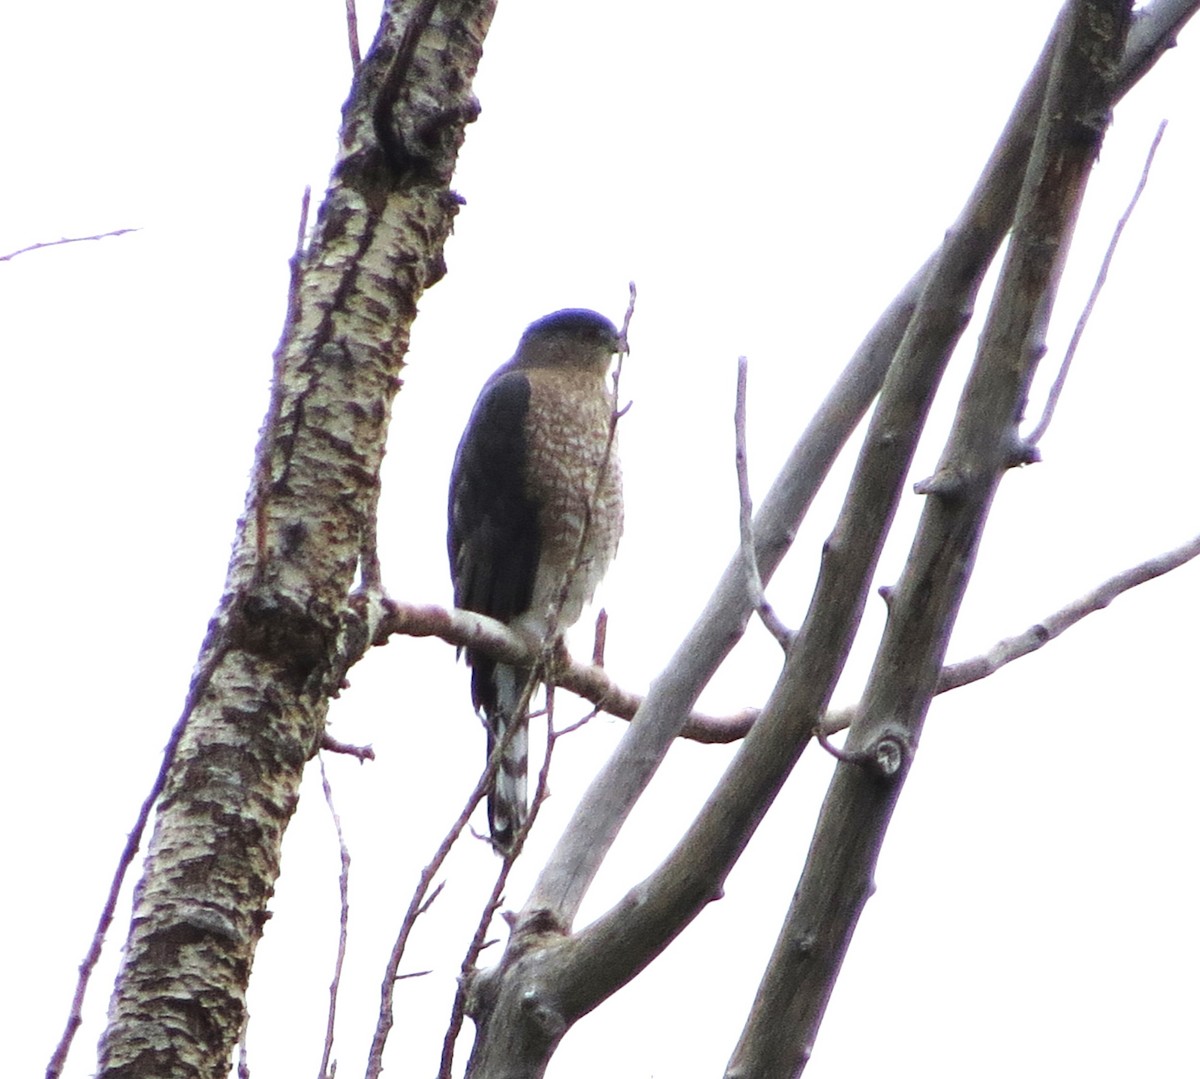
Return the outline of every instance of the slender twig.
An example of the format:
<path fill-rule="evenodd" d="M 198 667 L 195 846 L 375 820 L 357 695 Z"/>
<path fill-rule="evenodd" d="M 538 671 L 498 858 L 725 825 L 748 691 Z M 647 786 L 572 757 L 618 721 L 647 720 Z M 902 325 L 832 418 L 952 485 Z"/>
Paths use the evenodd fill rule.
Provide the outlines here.
<path fill-rule="evenodd" d="M 597 615 L 594 630 L 592 658 L 592 665 L 603 668 L 605 656 L 608 621 L 607 609 L 602 608 Z"/>
<path fill-rule="evenodd" d="M 1120 238 L 1134 211 L 1147 184 L 1154 158 L 1165 131 L 1167 121 L 1163 120 L 1160 124 L 1148 151 L 1139 181 L 1125 211 L 1117 222 L 1088 299 L 1078 320 L 1054 381 L 1048 393 L 1043 412 L 1037 424 L 1024 440 L 1027 446 L 1035 446 L 1046 433 L 1064 387 L 1069 370 L 1085 329 L 1104 285 Z"/>
<path fill-rule="evenodd" d="M 1200 534 L 1180 546 L 1120 572 L 1020 634 L 1000 641 L 985 653 L 964 661 L 944 666 L 938 680 L 937 691 L 942 692 L 962 686 L 986 677 L 1008 663 L 1039 649 L 1085 617 L 1105 608 L 1119 595 L 1181 566 L 1200 555 Z"/>
<path fill-rule="evenodd" d="M 586 725 L 603 710 L 597 705 L 587 712 L 581 718 L 566 726 L 558 729 L 552 732 L 552 738 L 557 739 L 563 737 L 580 729 Z"/>
<path fill-rule="evenodd" d="M 332 1053 L 338 995 L 347 946 L 349 909 L 348 894 L 348 882 L 350 866 L 350 857 L 340 818 L 334 804 L 332 790 L 328 778 L 323 756 L 318 755 L 318 759 L 323 792 L 335 830 L 338 843 L 340 861 L 339 888 L 340 911 L 338 944 L 333 975 L 329 990 L 330 996 L 324 1045 L 318 1079 L 332 1079 L 330 1060 Z"/>
<path fill-rule="evenodd" d="M 626 310 L 624 314 L 620 336 L 622 347 L 622 352 L 628 352 L 629 348 L 628 339 L 628 332 L 636 306 L 637 294 L 636 282 L 631 280 L 628 286 L 629 298 Z"/>
<path fill-rule="evenodd" d="M 357 72 L 361 64 L 361 49 L 359 37 L 356 4 L 355 0 L 346 0 L 346 19 L 349 47 L 353 70 Z"/>
<path fill-rule="evenodd" d="M 502 863 L 488 899 L 484 906 L 474 934 L 460 966 L 460 975 L 443 1044 L 438 1079 L 450 1079 L 455 1046 L 465 1018 L 467 999 L 480 954 L 487 945 L 487 933 L 503 898 L 509 875 L 549 791 L 548 780 L 551 761 L 557 740 L 581 727 L 596 714 L 595 708 L 582 719 L 561 729 L 555 730 L 553 719 L 554 702 L 552 685 L 547 685 L 547 738 L 546 749 L 528 814 L 516 833 L 510 850 L 504 853 Z"/>
<path fill-rule="evenodd" d="M 127 227 L 96 234 L 76 237 L 66 237 L 55 240 L 35 243 L 0 256 L 0 262 L 10 261 L 20 255 L 41 249 L 73 243 L 98 240 L 140 231 L 140 227 Z"/>
<path fill-rule="evenodd" d="M 965 660 L 945 665 L 938 676 L 935 693 L 940 694 L 986 678 L 1011 662 L 1038 650 L 1087 616 L 1105 608 L 1121 594 L 1180 567 L 1200 555 L 1200 534 L 1179 546 L 1118 573 L 1075 600 L 1014 636 L 1002 639 L 985 652 Z M 858 705 L 826 713 L 820 730 L 827 735 L 847 728 L 858 713 Z"/>
<path fill-rule="evenodd" d="M 750 599 L 763 625 L 775 638 L 786 654 L 795 633 L 783 623 L 766 597 L 756 557 L 753 521 L 753 507 L 749 486 L 746 438 L 746 404 L 747 358 L 741 355 L 738 360 L 734 417 L 735 435 L 735 459 L 739 498 L 739 523 L 741 552 L 745 567 L 747 587 Z"/>
<path fill-rule="evenodd" d="M 418 915 L 426 913 L 444 890 L 445 882 L 441 880 L 421 905 L 417 911 Z M 399 975 L 398 978 L 406 977 L 409 975 Z"/>
<path fill-rule="evenodd" d="M 249 1017 L 248 1009 L 244 1014 L 237 1047 L 237 1079 L 251 1079 L 251 1073 L 248 1056 L 247 1036 Z"/>
<path fill-rule="evenodd" d="M 217 666 L 225 656 L 225 647 L 215 647 L 194 678 L 180 716 L 172 730 L 165 745 L 161 765 L 149 792 L 144 800 L 118 860 L 117 866 L 89 948 L 80 966 L 74 995 L 66 1026 L 46 1069 L 46 1079 L 57 1079 L 61 1075 L 75 1035 L 82 1022 L 82 1008 L 90 978 L 100 957 L 105 937 L 111 925 L 125 876 L 138 850 L 152 810 L 163 790 L 180 742 L 192 713 L 208 685 Z"/>
<path fill-rule="evenodd" d="M 484 769 L 459 814 L 444 837 L 431 860 L 421 872 L 390 954 L 381 988 L 381 1003 L 368 1060 L 366 1079 L 378 1079 L 383 1069 L 382 1057 L 394 1019 L 394 986 L 403 976 L 399 974 L 399 966 L 416 922 L 442 890 L 442 883 L 426 898 L 433 880 L 455 844 L 467 827 L 471 815 L 492 786 L 502 758 L 518 728 L 514 723 L 495 744 Z M 532 675 L 527 681 L 522 696 L 521 707 L 527 708 L 536 680 Z M 517 832 L 513 850 L 519 851 L 527 828 Z"/>

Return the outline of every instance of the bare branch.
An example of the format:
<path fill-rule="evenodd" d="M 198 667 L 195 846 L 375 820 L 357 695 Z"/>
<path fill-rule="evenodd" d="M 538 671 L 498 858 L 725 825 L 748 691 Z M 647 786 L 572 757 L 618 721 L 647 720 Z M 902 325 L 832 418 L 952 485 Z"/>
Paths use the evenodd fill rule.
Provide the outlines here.
<path fill-rule="evenodd" d="M 607 609 L 602 608 L 597 615 L 594 628 L 592 659 L 592 666 L 603 667 L 605 658 L 608 621 Z"/>
<path fill-rule="evenodd" d="M 629 351 L 628 333 L 632 318 L 636 307 L 637 295 L 636 283 L 631 280 L 628 287 L 629 299 L 619 335 L 623 353 Z"/>
<path fill-rule="evenodd" d="M 538 996 L 567 1023 L 613 989 L 661 949 L 688 917 L 719 892 L 722 873 L 677 852 L 661 870 L 631 893 L 630 900 L 574 938 L 564 939 L 581 899 L 617 830 L 678 732 L 705 682 L 739 637 L 750 609 L 745 600 L 744 565 L 738 552 L 707 609 L 653 687 L 615 753 L 586 792 L 524 908 L 509 948 L 532 948 L 539 954 L 512 986 L 512 1007 L 517 1007 L 521 985 L 537 985 Z M 976 283 L 1010 225 L 1040 117 L 1053 54 L 1052 42 L 1044 51 L 989 162 L 941 252 L 927 261 L 873 330 L 800 442 L 759 512 L 755 533 L 760 572 L 766 581 L 787 549 L 814 492 L 836 453 L 878 389 L 889 364 L 898 372 L 904 364 L 891 360 L 902 335 L 910 352 L 935 349 L 932 325 L 918 329 L 912 317 L 919 295 L 936 296 L 945 316 L 966 320 Z M 1175 5 L 1168 16 L 1148 19 L 1131 40 L 1118 68 L 1117 94 L 1126 91 L 1165 47 L 1164 40 L 1190 16 L 1192 6 Z M 521 1042 L 486 1063 L 497 1069 L 542 1067 L 537 1045 Z M 723 815 L 710 804 L 701 816 L 713 818 L 714 828 L 688 854 L 739 840 L 714 825 Z M 764 726 L 765 713 L 748 736 L 741 753 Z M 946 285 L 931 290 L 929 282 L 939 272 Z M 727 777 L 717 798 L 737 786 Z M 844 543 L 849 533 L 839 528 L 834 538 Z M 761 801 L 752 810 L 754 820 L 764 810 Z M 813 709 L 806 730 L 821 712 Z M 805 691 L 793 681 L 790 694 Z M 890 430 L 908 431 L 903 423 Z"/>
<path fill-rule="evenodd" d="M 487 933 L 502 902 L 511 870 L 522 850 L 526 839 L 549 792 L 548 779 L 554 748 L 558 738 L 582 726 L 594 713 L 562 730 L 554 728 L 554 684 L 548 681 L 546 688 L 547 743 L 534 794 L 525 819 L 517 830 L 509 849 L 501 851 L 502 863 L 490 894 L 478 921 L 471 941 L 460 965 L 460 974 L 443 1043 L 438 1079 L 451 1079 L 455 1046 L 465 1018 L 471 1008 L 472 995 L 476 993 L 479 979 L 477 967 L 479 957 L 486 946 Z M 527 694 L 535 681 L 531 679 L 527 686 Z"/>
<path fill-rule="evenodd" d="M 1012 237 L 975 359 L 907 561 L 889 604 L 889 615 L 861 705 L 843 751 L 856 762 L 837 765 L 804 868 L 747 1021 L 725 1075 L 732 1077 L 799 1074 L 806 1063 L 857 920 L 869 895 L 877 857 L 916 746 L 996 488 L 1012 462 L 1018 417 L 1043 348 L 1045 331 L 1087 178 L 1105 132 L 1113 94 L 1112 76 L 1129 25 L 1132 0 L 1075 0 L 1065 8 L 1053 37 L 1053 58 L 1036 138 L 1022 187 Z"/>
<path fill-rule="evenodd" d="M 75 237 L 66 237 L 55 240 L 35 243 L 0 256 L 0 262 L 10 261 L 20 255 L 34 251 L 56 246 L 74 243 L 98 240 L 141 231 L 140 227 L 126 227 L 91 235 Z"/>
<path fill-rule="evenodd" d="M 251 1073 L 248 1056 L 247 1036 L 249 1017 L 248 1010 L 244 1017 L 242 1026 L 237 1045 L 237 1079 L 251 1079 Z"/>
<path fill-rule="evenodd" d="M 745 355 L 738 358 L 734 420 L 735 432 L 735 458 L 739 497 L 739 528 L 741 540 L 741 553 L 744 561 L 747 587 L 750 599 L 764 626 L 775 638 L 786 654 L 794 635 L 793 631 L 785 626 L 766 597 L 756 558 L 752 517 L 752 502 L 749 486 L 746 440 L 746 397 L 747 361 Z"/>
<path fill-rule="evenodd" d="M 333 977 L 329 989 L 330 998 L 327 1016 L 327 1025 L 318 1079 L 332 1079 L 330 1064 L 333 1046 L 338 995 L 347 946 L 349 909 L 348 896 L 348 880 L 350 865 L 350 856 L 343 831 L 341 821 L 334 804 L 332 791 L 326 771 L 323 757 L 318 757 L 323 792 L 334 826 L 338 844 L 340 862 L 339 885 L 340 914 L 338 943 Z"/>
<path fill-rule="evenodd" d="M 1089 615 L 1105 608 L 1119 595 L 1183 565 L 1200 554 L 1200 534 L 1180 546 L 1119 573 L 1061 609 L 1015 636 L 1001 640 L 984 654 L 943 667 L 938 680 L 937 691 L 942 692 L 962 686 L 989 676 L 1006 664 L 1037 650 Z"/>
<path fill-rule="evenodd" d="M 530 666 L 537 659 L 526 640 L 503 623 L 471 611 L 428 604 L 409 604 L 387 599 L 385 603 L 386 614 L 379 624 L 375 639 L 376 644 L 385 644 L 390 636 L 437 637 L 457 647 L 470 647 L 501 661 L 519 666 Z M 556 654 L 554 664 L 554 683 L 593 703 L 609 714 L 627 720 L 632 719 L 644 700 L 643 695 L 619 687 L 602 665 L 576 662 L 565 651 Z M 721 717 L 691 711 L 680 733 L 681 737 L 704 743 L 726 743 L 742 737 L 757 715 L 757 710 L 744 710 L 731 716 Z M 344 752 L 353 751 L 327 737 L 329 748 Z"/>
<path fill-rule="evenodd" d="M 756 555 L 761 577 L 767 583 L 783 558 L 829 468 L 876 395 L 928 281 L 951 256 L 965 260 L 961 271 L 968 282 L 988 265 L 1010 225 L 1035 128 L 1049 66 L 1048 52 L 1040 58 L 994 151 L 944 247 L 927 259 L 871 330 L 808 425 L 760 507 L 755 522 Z M 588 789 L 533 890 L 525 911 L 560 910 L 562 924 L 568 925 L 620 827 L 684 725 L 703 688 L 741 636 L 751 609 L 746 593 L 741 552 L 735 552 L 701 618 L 683 640 L 614 753 Z M 1163 34 L 1171 33 L 1185 16 L 1157 23 L 1157 33 L 1142 35 L 1123 76 L 1129 83 L 1152 63 Z M 968 317 L 970 301 L 960 295 L 959 317 Z"/>
<path fill-rule="evenodd" d="M 460 812 L 419 877 L 390 954 L 381 988 L 381 1004 L 366 1070 L 366 1079 L 377 1079 L 383 1068 L 383 1054 L 394 1019 L 393 999 L 395 983 L 400 979 L 399 966 L 416 922 L 442 890 L 442 883 L 426 898 L 434 878 L 468 824 L 472 813 L 490 789 L 502 758 L 519 729 L 514 723 L 495 744 L 484 769 Z M 499 851 L 504 857 L 504 865 L 510 867 L 523 842 L 527 827 L 517 832 L 511 853 Z M 527 708 L 536 682 L 535 671 L 527 680 L 519 708 Z M 502 869 L 502 874 L 506 877 L 508 869 Z"/>
<path fill-rule="evenodd" d="M 353 70 L 357 72 L 361 64 L 361 49 L 358 28 L 358 22 L 356 6 L 356 0 L 345 0 L 348 41 Z"/>
<path fill-rule="evenodd" d="M 223 656 L 223 651 L 218 649 L 211 653 L 200 670 L 196 672 L 181 714 L 171 732 L 165 747 L 159 771 L 142 805 L 122 851 L 89 948 L 81 964 L 67 1024 L 47 1067 L 45 1079 L 57 1079 L 61 1075 L 75 1035 L 82 1022 L 82 1007 L 91 976 L 100 957 L 106 935 L 111 925 L 125 876 L 138 850 L 151 813 L 165 786 L 187 724 L 199 700 L 208 687 L 214 671 Z"/>
<path fill-rule="evenodd" d="M 1130 219 L 1146 186 L 1155 155 L 1164 134 L 1167 121 L 1163 119 L 1157 130 L 1148 152 L 1139 181 L 1127 207 L 1116 225 L 1086 304 L 1078 320 L 1054 381 L 1048 393 L 1042 415 L 1037 424 L 1024 440 L 1027 445 L 1036 445 L 1046 433 L 1065 384 L 1069 370 L 1085 329 L 1104 285 L 1118 244 L 1124 230 Z"/>

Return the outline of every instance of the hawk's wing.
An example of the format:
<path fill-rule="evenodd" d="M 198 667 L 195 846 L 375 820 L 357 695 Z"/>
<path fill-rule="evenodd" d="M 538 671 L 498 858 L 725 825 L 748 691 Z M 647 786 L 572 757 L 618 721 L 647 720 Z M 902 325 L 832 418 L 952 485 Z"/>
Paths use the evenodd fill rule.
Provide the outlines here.
<path fill-rule="evenodd" d="M 459 446 L 451 479 L 448 512 L 448 541 L 455 605 L 506 622 L 529 609 L 541 548 L 537 503 L 528 497 L 526 477 L 526 424 L 531 390 L 526 374 L 511 370 L 499 374 L 486 385 L 475 406 Z M 487 699 L 493 661 L 468 650 L 468 660 L 473 668 L 472 688 L 475 707 L 496 705 Z"/>
<path fill-rule="evenodd" d="M 485 386 L 475 406 L 459 446 L 451 478 L 448 514 L 448 544 L 456 605 L 507 622 L 529 609 L 541 551 L 538 506 L 527 494 L 527 425 L 531 388 L 526 374 L 511 370 L 498 374 Z M 488 797 L 488 817 L 493 840 L 500 849 L 507 849 L 526 812 L 527 720 L 517 709 L 526 673 L 468 648 L 473 705 L 484 712 L 487 723 L 489 760 L 496 744 L 504 739 L 507 746 Z"/>

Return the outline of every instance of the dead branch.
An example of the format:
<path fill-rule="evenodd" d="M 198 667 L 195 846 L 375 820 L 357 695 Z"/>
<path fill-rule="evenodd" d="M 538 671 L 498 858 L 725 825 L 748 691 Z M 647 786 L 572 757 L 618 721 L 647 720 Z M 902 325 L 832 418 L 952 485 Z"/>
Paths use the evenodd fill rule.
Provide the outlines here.
<path fill-rule="evenodd" d="M 361 65 L 361 49 L 359 37 L 356 4 L 356 0 L 345 0 L 346 22 L 350 55 L 353 69 L 356 73 Z"/>
<path fill-rule="evenodd" d="M 1089 296 L 1077 322 L 1053 383 L 1048 393 L 1042 414 L 1037 424 L 1024 440 L 1027 445 L 1036 445 L 1046 433 L 1064 387 L 1069 370 L 1085 329 L 1104 285 L 1118 244 L 1125 228 L 1130 220 L 1146 186 L 1155 155 L 1164 134 L 1167 121 L 1163 120 L 1158 127 L 1147 154 L 1140 178 L 1128 205 L 1115 227 Z"/>
<path fill-rule="evenodd" d="M 1113 76 L 1129 24 L 1132 0 L 1076 1 L 1066 6 L 1053 36 L 1051 72 L 1000 278 L 950 435 L 925 504 L 912 549 L 889 604 L 889 615 L 857 716 L 843 751 L 853 763 L 837 764 L 805 865 L 744 1029 L 726 1071 L 727 1077 L 797 1075 L 806 1064 L 843 958 L 872 887 L 875 864 L 917 744 L 996 488 L 1013 462 L 1019 416 L 1044 346 L 1046 328 L 1089 172 L 1106 129 L 1113 96 Z"/>
<path fill-rule="evenodd" d="M 127 227 L 96 234 L 76 237 L 66 237 L 55 240 L 35 243 L 0 256 L 0 262 L 9 261 L 19 256 L 33 251 L 67 244 L 99 240 L 141 231 L 141 227 Z"/>
<path fill-rule="evenodd" d="M 985 653 L 943 668 L 938 680 L 937 691 L 942 692 L 962 686 L 989 676 L 1008 663 L 1039 649 L 1087 616 L 1105 608 L 1119 595 L 1181 566 L 1200 555 L 1200 534 L 1180 546 L 1154 557 L 1111 577 L 1084 595 L 1015 636 L 1001 640 Z"/>
<path fill-rule="evenodd" d="M 347 946 L 349 909 L 348 894 L 348 881 L 350 866 L 350 856 L 339 815 L 334 804 L 332 791 L 323 758 L 318 755 L 318 760 L 324 797 L 333 823 L 338 844 L 340 865 L 339 880 L 339 932 L 334 971 L 329 990 L 330 997 L 327 1018 L 327 1025 L 318 1079 L 333 1079 L 330 1063 L 333 1045 L 338 995 Z"/>
<path fill-rule="evenodd" d="M 746 399 L 747 359 L 743 356 L 738 358 L 734 417 L 735 437 L 735 459 L 739 498 L 739 528 L 742 557 L 744 561 L 747 587 L 751 602 L 765 628 L 773 635 L 786 655 L 794 632 L 785 626 L 766 597 L 756 558 L 752 517 L 752 502 L 749 486 L 746 440 Z"/>

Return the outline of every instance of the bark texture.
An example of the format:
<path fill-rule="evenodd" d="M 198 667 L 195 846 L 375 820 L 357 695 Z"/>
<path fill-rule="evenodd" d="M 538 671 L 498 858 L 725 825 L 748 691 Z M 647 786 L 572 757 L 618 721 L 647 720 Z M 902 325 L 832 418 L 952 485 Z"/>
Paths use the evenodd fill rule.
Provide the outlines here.
<path fill-rule="evenodd" d="M 344 107 L 340 154 L 308 248 L 298 263 L 272 393 L 244 515 L 239 522 L 225 590 L 201 652 L 135 900 L 132 924 L 100 1048 L 99 1077 L 108 1078 L 225 1077 L 244 1018 L 244 994 L 278 871 L 282 836 L 295 806 L 303 767 L 318 745 L 330 696 L 337 692 L 347 666 L 367 647 L 367 631 L 347 602 L 372 525 L 387 426 L 418 297 L 443 275 L 442 247 L 458 205 L 449 185 L 465 126 L 478 112 L 470 88 L 494 5 L 492 0 L 460 3 L 420 1 L 391 4 Z"/>

